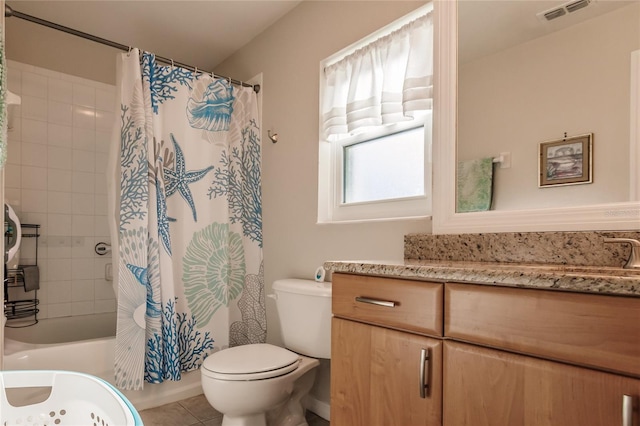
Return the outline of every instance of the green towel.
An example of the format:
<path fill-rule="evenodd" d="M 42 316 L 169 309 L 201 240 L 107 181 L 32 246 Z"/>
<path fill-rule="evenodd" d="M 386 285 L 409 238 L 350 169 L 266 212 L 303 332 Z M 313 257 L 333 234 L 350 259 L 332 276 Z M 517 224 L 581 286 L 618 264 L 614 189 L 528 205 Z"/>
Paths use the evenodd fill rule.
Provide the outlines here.
<path fill-rule="evenodd" d="M 458 162 L 457 169 L 457 185 L 456 212 L 466 212 L 483 211 L 490 210 L 492 198 L 493 157 L 486 158 L 463 161 Z"/>

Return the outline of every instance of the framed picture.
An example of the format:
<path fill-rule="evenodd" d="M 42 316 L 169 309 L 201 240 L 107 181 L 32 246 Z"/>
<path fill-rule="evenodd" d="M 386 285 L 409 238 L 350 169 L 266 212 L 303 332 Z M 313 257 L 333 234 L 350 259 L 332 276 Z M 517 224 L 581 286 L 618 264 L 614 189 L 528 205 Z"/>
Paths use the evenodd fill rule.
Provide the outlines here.
<path fill-rule="evenodd" d="M 571 137 L 567 137 L 559 140 L 541 142 L 539 148 L 539 187 L 562 185 L 584 184 L 592 182 L 592 151 L 593 133 Z"/>

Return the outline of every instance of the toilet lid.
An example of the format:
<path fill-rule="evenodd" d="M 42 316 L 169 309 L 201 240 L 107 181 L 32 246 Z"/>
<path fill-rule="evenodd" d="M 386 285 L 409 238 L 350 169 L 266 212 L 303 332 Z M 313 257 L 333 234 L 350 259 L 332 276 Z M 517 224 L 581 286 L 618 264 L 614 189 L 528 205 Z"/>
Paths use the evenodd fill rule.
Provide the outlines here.
<path fill-rule="evenodd" d="M 202 365 L 202 373 L 214 378 L 225 380 L 254 380 L 274 377 L 285 374 L 296 369 L 300 360 L 299 355 L 286 349 L 269 344 L 251 344 L 225 349 L 215 353 L 206 358 Z"/>

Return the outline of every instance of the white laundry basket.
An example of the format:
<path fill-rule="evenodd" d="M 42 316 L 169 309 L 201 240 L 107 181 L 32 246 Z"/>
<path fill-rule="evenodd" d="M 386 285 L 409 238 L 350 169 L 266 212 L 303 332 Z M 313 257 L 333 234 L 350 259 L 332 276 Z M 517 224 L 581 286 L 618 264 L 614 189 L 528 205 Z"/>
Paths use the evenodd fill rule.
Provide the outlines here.
<path fill-rule="evenodd" d="M 123 395 L 109 383 L 97 377 L 82 373 L 68 371 L 38 370 L 0 371 L 0 425 L 7 426 L 66 426 L 142 426 L 143 424 L 137 411 Z M 30 388 L 45 388 L 46 393 L 50 392 L 46 400 L 28 405 L 12 406 L 7 397 L 7 389 L 19 389 L 29 391 Z"/>

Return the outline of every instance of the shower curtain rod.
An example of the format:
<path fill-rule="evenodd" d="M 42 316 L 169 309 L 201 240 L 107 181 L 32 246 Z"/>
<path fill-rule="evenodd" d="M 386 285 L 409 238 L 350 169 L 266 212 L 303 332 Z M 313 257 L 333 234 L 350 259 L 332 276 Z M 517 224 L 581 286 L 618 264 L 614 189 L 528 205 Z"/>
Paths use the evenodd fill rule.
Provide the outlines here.
<path fill-rule="evenodd" d="M 17 11 L 5 4 L 5 17 L 15 17 L 76 36 L 118 49 L 124 51 L 129 52 L 132 47 L 77 30 L 58 24 L 33 16 Z M 239 85 L 245 87 L 252 87 L 257 94 L 260 90 L 260 85 L 254 85 L 207 71 L 197 69 L 197 67 L 178 62 L 171 59 L 156 55 L 155 57 L 158 61 L 194 71 L 199 71 L 206 74 L 210 74 L 216 77 L 227 80 L 233 84 Z"/>

